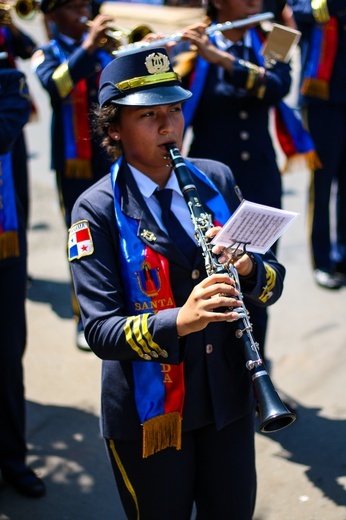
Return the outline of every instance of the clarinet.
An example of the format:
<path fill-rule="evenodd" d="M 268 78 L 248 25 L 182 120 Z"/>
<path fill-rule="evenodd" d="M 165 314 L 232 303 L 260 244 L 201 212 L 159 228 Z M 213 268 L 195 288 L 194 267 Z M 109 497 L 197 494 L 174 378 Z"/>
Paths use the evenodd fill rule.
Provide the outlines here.
<path fill-rule="evenodd" d="M 227 273 L 233 281 L 238 293 L 238 298 L 242 305 L 233 310 L 238 313 L 237 329 L 235 333 L 236 338 L 243 340 L 246 361 L 245 366 L 250 372 L 258 404 L 260 420 L 260 430 L 264 433 L 272 433 L 287 427 L 295 421 L 296 415 L 287 409 L 276 392 L 259 352 L 258 345 L 253 336 L 249 314 L 244 303 L 240 285 L 238 272 L 232 263 L 222 264 L 218 261 L 218 255 L 213 253 L 211 241 L 206 235 L 206 231 L 213 227 L 212 216 L 204 209 L 191 175 L 178 149 L 172 144 L 168 144 L 167 149 L 170 155 L 172 165 L 177 177 L 179 185 L 189 210 L 198 246 L 202 249 L 207 275 Z"/>

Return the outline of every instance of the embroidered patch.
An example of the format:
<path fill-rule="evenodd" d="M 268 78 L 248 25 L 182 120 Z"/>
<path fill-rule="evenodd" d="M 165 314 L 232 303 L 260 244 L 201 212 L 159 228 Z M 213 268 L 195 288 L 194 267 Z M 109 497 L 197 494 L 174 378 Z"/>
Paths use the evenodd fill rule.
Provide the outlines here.
<path fill-rule="evenodd" d="M 93 243 L 90 230 L 89 223 L 87 220 L 83 220 L 76 223 L 69 229 L 68 248 L 68 257 L 69 261 L 80 258 L 86 256 L 91 255 L 94 251 Z"/>
<path fill-rule="evenodd" d="M 140 289 L 146 296 L 151 297 L 156 296 L 159 292 L 161 288 L 161 281 L 158 267 L 152 269 L 151 263 L 145 262 L 142 265 L 142 270 L 134 273 L 136 275 L 138 284 Z"/>

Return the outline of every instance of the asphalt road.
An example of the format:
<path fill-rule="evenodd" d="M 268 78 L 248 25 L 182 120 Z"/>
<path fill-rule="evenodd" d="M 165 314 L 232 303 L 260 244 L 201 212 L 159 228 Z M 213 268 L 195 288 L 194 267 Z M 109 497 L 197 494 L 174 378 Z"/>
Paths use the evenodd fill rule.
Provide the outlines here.
<path fill-rule="evenodd" d="M 93 354 L 79 351 L 75 346 L 75 325 L 72 318 L 68 264 L 65 255 L 66 234 L 58 205 L 53 173 L 49 171 L 49 129 L 50 109 L 47 96 L 31 73 L 28 64 L 23 63 L 22 68 L 27 72 L 30 88 L 40 109 L 40 121 L 27 125 L 26 132 L 30 154 L 31 210 L 29 237 L 29 273 L 34 279 L 28 291 L 27 311 L 28 321 L 28 343 L 24 361 L 27 404 L 27 423 L 30 465 L 44 478 L 47 485 L 47 496 L 39 500 L 25 499 L 7 486 L 0 491 L 0 520 L 125 520 L 112 479 L 98 425 L 100 393 L 100 361 Z M 300 166 L 283 178 L 285 189 L 284 208 L 299 212 L 299 217 L 281 238 L 278 256 L 287 268 L 285 291 L 280 301 L 271 309 L 267 350 L 271 363 L 271 375 L 276 388 L 296 404 L 298 418 L 294 424 L 281 432 L 269 434 L 256 433 L 258 480 L 258 495 L 255 520 L 346 520 L 346 411 L 345 396 L 346 336 L 346 288 L 333 292 L 317 287 L 313 281 L 306 235 L 306 211 L 308 172 Z M 43 34 L 39 21 L 25 23 L 25 29 L 42 42 Z"/>

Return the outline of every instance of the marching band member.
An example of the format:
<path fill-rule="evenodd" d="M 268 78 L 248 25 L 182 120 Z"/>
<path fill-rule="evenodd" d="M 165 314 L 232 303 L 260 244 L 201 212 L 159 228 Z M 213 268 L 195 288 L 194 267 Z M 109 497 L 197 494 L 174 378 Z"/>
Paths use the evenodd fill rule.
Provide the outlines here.
<path fill-rule="evenodd" d="M 228 518 L 251 520 L 255 506 L 256 484 L 254 441 L 254 395 L 241 344 L 234 335 L 238 315 L 233 309 L 240 305 L 233 281 L 228 274 L 213 274 L 207 278 L 203 258 L 195 240 L 192 221 L 166 150 L 169 143 L 181 148 L 184 128 L 182 105 L 192 94 L 183 88 L 164 48 L 143 51 L 118 58 L 106 67 L 101 75 L 96 127 L 114 161 L 110 173 L 80 196 L 74 207 L 68 245 L 70 264 L 88 342 L 93 351 L 103 360 L 102 379 L 102 430 L 120 496 L 128 519 L 190 520 L 194 501 L 199 519 Z M 239 190 L 228 167 L 216 161 L 193 159 L 187 164 L 198 191 L 217 224 L 223 224 L 240 203 Z M 264 255 L 244 255 L 234 263 L 239 273 L 245 298 L 259 308 L 273 304 L 281 296 L 285 270 L 271 251 Z M 217 228 L 207 231 L 212 237 Z"/>
<path fill-rule="evenodd" d="M 111 17 L 99 15 L 94 19 L 91 29 L 86 31 L 87 27 L 83 19 L 91 18 L 91 5 L 89 0 L 43 0 L 40 8 L 54 24 L 56 29 L 55 39 L 37 49 L 32 58 L 32 65 L 42 85 L 47 91 L 50 97 L 52 108 L 51 143 L 51 168 L 55 170 L 60 206 L 67 228 L 71 226 L 71 213 L 74 202 L 82 192 L 108 172 L 110 164 L 108 158 L 101 148 L 91 129 L 90 110 L 97 101 L 97 95 L 99 79 L 102 70 L 112 59 L 111 55 L 102 48 L 106 39 L 106 31 Z M 80 350 L 90 350 L 86 343 L 78 306 L 72 288 L 72 305 L 77 324 L 76 344 Z"/>
<path fill-rule="evenodd" d="M 26 80 L 23 73 L 14 69 L 0 70 L 0 403 L 0 468 L 4 481 L 14 487 L 17 491 L 26 496 L 36 498 L 43 496 L 46 490 L 44 483 L 26 463 L 27 449 L 26 437 L 25 402 L 22 360 L 26 344 L 26 323 L 25 306 L 27 279 L 27 254 L 25 209 L 17 192 L 13 174 L 13 147 L 29 117 L 31 106 Z"/>
<path fill-rule="evenodd" d="M 345 154 L 346 136 L 346 0 L 319 0 L 315 2 L 308 0 L 291 0 L 290 2 L 298 27 L 302 31 L 301 46 L 301 68 L 300 103 L 304 119 L 314 141 L 321 163 L 318 167 L 312 168 L 309 193 L 309 239 L 314 279 L 319 286 L 333 290 L 340 289 L 346 280 L 346 158 Z M 333 219 L 330 208 L 335 208 Z M 335 219 L 335 230 L 331 229 Z M 333 183 L 336 188 L 334 198 Z"/>

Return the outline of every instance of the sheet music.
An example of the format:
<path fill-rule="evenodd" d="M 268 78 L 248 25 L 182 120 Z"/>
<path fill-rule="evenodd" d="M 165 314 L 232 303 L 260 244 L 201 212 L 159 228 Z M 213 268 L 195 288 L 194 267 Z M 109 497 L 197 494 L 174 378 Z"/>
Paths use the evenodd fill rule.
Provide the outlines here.
<path fill-rule="evenodd" d="M 245 243 L 247 252 L 265 254 L 269 249 L 291 224 L 298 215 L 298 213 L 279 209 L 243 200 L 241 204 L 212 241 L 211 243 L 236 250 L 243 250 Z"/>
<path fill-rule="evenodd" d="M 272 24 L 272 29 L 260 53 L 266 58 L 273 61 L 288 62 L 292 56 L 294 50 L 299 42 L 301 36 L 301 32 L 291 28 L 278 24 Z"/>

